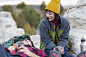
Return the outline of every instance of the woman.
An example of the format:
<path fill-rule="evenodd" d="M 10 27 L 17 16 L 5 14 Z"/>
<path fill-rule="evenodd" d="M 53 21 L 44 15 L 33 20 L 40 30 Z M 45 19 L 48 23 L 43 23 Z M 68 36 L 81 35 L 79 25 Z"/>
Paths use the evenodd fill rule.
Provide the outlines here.
<path fill-rule="evenodd" d="M 40 30 L 41 44 L 40 48 L 45 51 L 48 55 L 50 55 L 50 51 L 53 50 L 55 50 L 58 46 L 62 47 L 59 49 L 62 51 L 60 51 L 62 55 L 62 57 L 73 57 L 71 53 L 70 54 L 68 46 L 69 38 L 68 40 L 70 27 L 69 21 L 65 18 L 61 16 L 59 16 L 60 8 L 60 0 L 51 0 L 51 2 L 46 6 L 45 10 L 46 14 L 46 18 L 43 19 L 40 23 Z"/>
<path fill-rule="evenodd" d="M 35 57 L 40 57 L 39 56 L 31 52 L 29 49 L 33 49 L 29 47 L 34 47 L 34 45 L 33 44 L 32 41 L 30 39 L 24 39 L 22 42 L 24 42 L 24 46 L 22 45 L 23 46 L 15 47 L 15 46 L 9 46 L 8 49 L 11 52 L 11 55 L 15 55 L 18 54 L 17 52 L 21 52 L 27 55 L 27 56 L 34 57 L 35 56 Z M 17 48 L 17 51 L 16 51 Z M 13 53 L 16 53 L 16 54 Z M 29 46 L 28 46 L 29 45 Z M 16 51 L 16 52 L 15 51 Z M 22 57 L 23 57 L 23 56 Z"/>
<path fill-rule="evenodd" d="M 10 45 L 10 46 L 4 46 L 9 48 L 5 48 L 4 50 L 3 46 L 0 45 L 0 55 L 2 55 L 2 57 L 4 57 L 2 53 L 4 52 L 4 55 L 8 57 L 55 57 L 55 56 L 58 56 L 61 57 L 60 53 L 56 51 L 54 51 L 53 50 L 50 52 L 51 53 L 51 56 L 48 55 L 44 51 L 38 48 L 34 47 L 33 42 L 31 41 L 30 36 L 28 34 L 25 34 L 21 36 L 17 36 L 18 37 L 13 38 L 8 41 L 8 40 L 6 44 Z M 23 45 L 15 46 L 15 43 L 18 44 L 18 43 L 25 43 Z M 11 45 L 9 43 L 11 43 L 11 40 L 13 40 L 13 41 L 15 42 L 14 44 Z M 21 41 L 21 42 L 18 42 Z M 7 49 L 5 50 L 5 49 Z M 15 41 L 14 41 L 15 40 Z M 6 51 L 7 50 L 7 51 Z"/>
<path fill-rule="evenodd" d="M 13 46 L 15 45 L 11 46 L 10 46 L 7 48 L 3 47 L 0 43 L 0 57 L 35 57 L 33 56 L 37 57 L 41 57 L 37 55 L 39 54 L 35 54 L 34 51 L 32 52 L 31 53 L 32 49 L 36 50 L 34 49 L 36 48 L 32 48 L 30 47 L 34 47 L 33 42 L 28 38 L 29 39 L 25 39 L 21 42 L 24 42 L 24 46 L 22 45 L 18 47 Z M 38 50 L 37 47 L 36 49 Z M 40 55 L 41 55 L 41 54 L 40 53 Z"/>

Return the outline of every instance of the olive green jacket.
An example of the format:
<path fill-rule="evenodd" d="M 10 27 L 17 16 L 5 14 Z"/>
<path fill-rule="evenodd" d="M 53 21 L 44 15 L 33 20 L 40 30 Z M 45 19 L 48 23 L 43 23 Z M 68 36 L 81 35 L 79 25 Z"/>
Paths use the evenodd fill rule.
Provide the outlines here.
<path fill-rule="evenodd" d="M 55 33 L 55 24 L 47 19 L 45 17 L 40 23 L 40 33 L 41 43 L 40 48 L 43 50 L 45 50 L 45 48 L 48 49 L 52 49 L 58 45 L 58 46 L 62 46 L 63 47 L 67 46 L 67 45 L 69 41 L 68 36 L 69 38 L 69 34 L 70 26 L 69 21 L 65 18 L 61 16 L 59 16 L 59 20 L 56 31 Z M 56 35 L 57 43 L 57 45 L 54 44 L 55 39 L 55 35 Z"/>

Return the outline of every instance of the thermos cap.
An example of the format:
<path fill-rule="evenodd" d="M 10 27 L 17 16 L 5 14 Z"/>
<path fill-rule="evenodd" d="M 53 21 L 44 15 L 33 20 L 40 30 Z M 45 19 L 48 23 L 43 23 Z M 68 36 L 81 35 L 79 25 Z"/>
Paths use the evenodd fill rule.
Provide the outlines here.
<path fill-rule="evenodd" d="M 85 42 L 85 38 L 83 37 L 82 36 L 81 42 Z"/>

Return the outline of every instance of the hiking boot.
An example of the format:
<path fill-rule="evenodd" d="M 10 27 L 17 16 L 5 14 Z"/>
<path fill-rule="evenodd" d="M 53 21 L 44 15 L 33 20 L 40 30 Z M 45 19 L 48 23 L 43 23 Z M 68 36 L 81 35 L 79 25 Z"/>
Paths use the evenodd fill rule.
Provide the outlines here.
<path fill-rule="evenodd" d="M 55 50 L 51 50 L 50 52 L 50 56 L 53 57 L 61 57 L 61 56 L 60 52 L 59 52 Z"/>

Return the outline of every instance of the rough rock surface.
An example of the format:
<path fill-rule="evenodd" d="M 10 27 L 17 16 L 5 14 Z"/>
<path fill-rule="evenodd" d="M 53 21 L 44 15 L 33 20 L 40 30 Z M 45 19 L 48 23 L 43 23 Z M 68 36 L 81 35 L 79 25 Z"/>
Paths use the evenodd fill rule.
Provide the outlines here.
<path fill-rule="evenodd" d="M 65 12 L 64 17 L 68 19 L 70 23 L 70 37 L 69 38 L 72 45 L 72 49 L 76 55 L 77 54 L 80 53 L 80 47 L 81 41 L 80 41 L 82 37 L 85 37 L 86 39 L 86 0 L 79 0 L 76 4 L 75 6 L 68 8 L 69 9 Z"/>
<path fill-rule="evenodd" d="M 16 23 L 12 17 L 11 13 L 9 12 L 2 11 L 1 13 L 0 11 L 0 43 L 1 43 L 8 40 L 13 37 L 16 36 L 18 36 L 24 34 L 24 30 L 20 28 L 17 28 L 17 27 Z"/>

